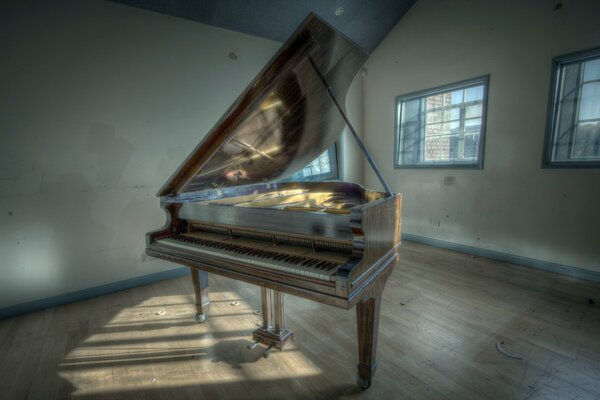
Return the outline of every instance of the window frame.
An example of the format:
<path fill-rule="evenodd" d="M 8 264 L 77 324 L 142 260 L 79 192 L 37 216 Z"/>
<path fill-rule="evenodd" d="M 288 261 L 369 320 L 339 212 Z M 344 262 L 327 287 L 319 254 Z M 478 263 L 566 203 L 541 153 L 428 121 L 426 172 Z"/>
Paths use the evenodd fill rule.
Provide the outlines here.
<path fill-rule="evenodd" d="M 552 59 L 546 122 L 545 134 L 542 157 L 542 168 L 572 168 L 576 169 L 589 168 L 600 168 L 600 160 L 588 161 L 552 161 L 552 158 L 555 124 L 556 126 L 559 103 L 560 83 L 562 80 L 562 71 L 564 66 L 571 64 L 583 62 L 595 58 L 600 58 L 600 47 L 596 47 L 555 57 Z M 578 96 L 577 107 L 579 109 L 580 103 L 580 99 Z"/>
<path fill-rule="evenodd" d="M 394 144 L 394 169 L 483 169 L 484 165 L 484 154 L 487 118 L 488 101 L 489 83 L 490 75 L 486 74 L 481 76 L 435 87 L 401 95 L 395 97 Z M 447 162 L 416 164 L 399 164 L 399 158 L 400 144 L 401 140 L 400 135 L 400 121 L 402 117 L 400 103 L 403 101 L 411 100 L 454 90 L 459 89 L 464 89 L 473 86 L 477 86 L 483 84 L 483 97 L 481 103 L 482 107 L 480 136 L 479 141 L 479 145 L 476 162 Z"/>

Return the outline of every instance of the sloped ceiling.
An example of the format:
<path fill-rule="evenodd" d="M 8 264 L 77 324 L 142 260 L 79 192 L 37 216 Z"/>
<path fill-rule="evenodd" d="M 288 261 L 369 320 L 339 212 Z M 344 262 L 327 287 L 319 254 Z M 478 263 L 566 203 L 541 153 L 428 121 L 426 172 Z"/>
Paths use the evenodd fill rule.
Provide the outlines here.
<path fill-rule="evenodd" d="M 200 22 L 269 39 L 283 42 L 311 11 L 327 21 L 370 53 L 374 50 L 393 27 L 417 0 L 247 0 L 110 0 L 115 2 L 143 9 Z"/>

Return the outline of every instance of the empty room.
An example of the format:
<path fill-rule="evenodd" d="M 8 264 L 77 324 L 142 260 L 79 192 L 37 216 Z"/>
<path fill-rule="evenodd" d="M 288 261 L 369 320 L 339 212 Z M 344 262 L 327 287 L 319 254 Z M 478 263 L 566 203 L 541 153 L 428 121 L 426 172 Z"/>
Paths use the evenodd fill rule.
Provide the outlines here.
<path fill-rule="evenodd" d="M 600 2 L 596 0 L 13 0 L 0 3 L 0 399 L 435 399 L 600 400 Z"/>

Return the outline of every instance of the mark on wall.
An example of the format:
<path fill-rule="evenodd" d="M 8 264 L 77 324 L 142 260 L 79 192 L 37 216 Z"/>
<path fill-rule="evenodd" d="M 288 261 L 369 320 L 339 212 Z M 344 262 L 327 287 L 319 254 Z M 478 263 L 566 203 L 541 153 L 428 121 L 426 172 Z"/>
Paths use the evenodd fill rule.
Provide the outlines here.
<path fill-rule="evenodd" d="M 455 177 L 453 176 L 445 176 L 443 179 L 443 181 L 444 185 L 449 186 L 453 185 L 455 182 Z"/>

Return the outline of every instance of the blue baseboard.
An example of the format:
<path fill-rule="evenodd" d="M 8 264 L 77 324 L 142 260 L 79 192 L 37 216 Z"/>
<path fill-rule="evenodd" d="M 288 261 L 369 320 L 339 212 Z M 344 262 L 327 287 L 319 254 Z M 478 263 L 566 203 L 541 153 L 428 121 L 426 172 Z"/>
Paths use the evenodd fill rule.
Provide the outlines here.
<path fill-rule="evenodd" d="M 554 273 L 598 283 L 600 283 L 600 272 L 555 263 L 551 262 L 519 256 L 501 252 L 469 246 L 421 236 L 406 233 L 402 233 L 402 239 L 464 253 L 527 267 Z"/>
<path fill-rule="evenodd" d="M 142 276 L 98 286 L 29 302 L 0 308 L 0 320 L 48 308 L 104 295 L 132 288 L 157 282 L 182 276 L 189 273 L 189 268 L 185 267 L 179 267 L 177 268 Z"/>

